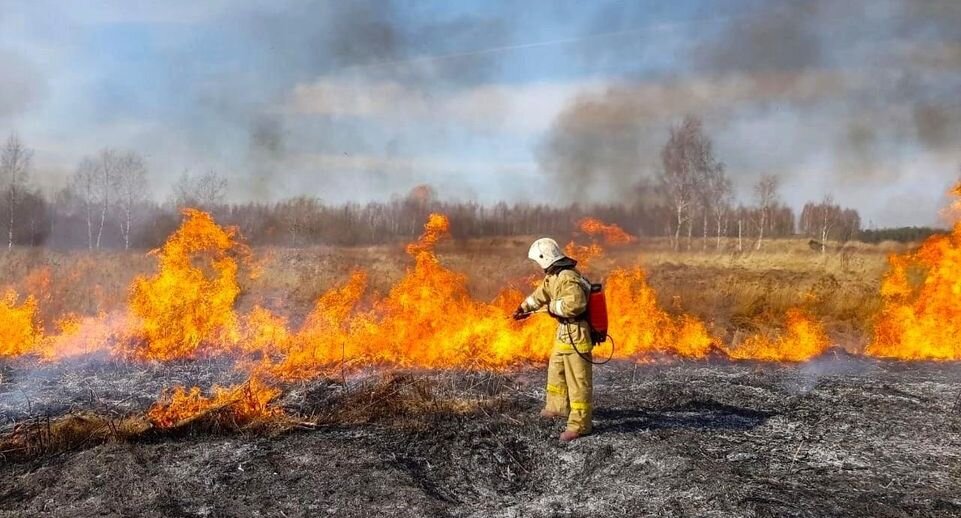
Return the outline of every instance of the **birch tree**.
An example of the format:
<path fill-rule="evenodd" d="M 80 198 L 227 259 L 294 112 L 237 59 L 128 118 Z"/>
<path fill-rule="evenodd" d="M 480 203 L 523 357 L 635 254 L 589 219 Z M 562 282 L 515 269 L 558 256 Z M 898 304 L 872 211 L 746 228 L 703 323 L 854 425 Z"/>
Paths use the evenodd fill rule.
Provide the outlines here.
<path fill-rule="evenodd" d="M 842 223 L 843 212 L 840 206 L 835 203 L 832 197 L 828 195 L 819 203 L 810 203 L 806 204 L 802 211 L 801 218 L 802 231 L 806 234 L 813 237 L 817 237 L 822 256 L 826 253 L 827 242 L 835 228 Z"/>
<path fill-rule="evenodd" d="M 147 171 L 143 158 L 136 153 L 128 152 L 118 156 L 115 164 L 113 185 L 115 193 L 115 201 L 121 234 L 125 249 L 129 249 L 132 224 L 136 216 L 135 212 L 143 203 L 146 198 L 146 191 L 145 187 Z"/>
<path fill-rule="evenodd" d="M 692 224 L 692 211 L 697 195 L 696 177 L 701 130 L 701 123 L 696 117 L 686 117 L 680 124 L 672 127 L 668 141 L 661 150 L 662 169 L 659 177 L 660 185 L 669 201 L 673 216 L 673 249 L 678 250 L 683 224 Z"/>
<path fill-rule="evenodd" d="M 32 155 L 32 151 L 27 149 L 16 134 L 12 134 L 8 138 L 0 154 L 0 179 L 3 183 L 3 193 L 7 207 L 8 241 L 8 249 L 12 249 L 15 239 L 15 232 L 16 218 L 18 205 L 26 189 Z"/>
<path fill-rule="evenodd" d="M 96 166 L 95 169 L 95 179 L 94 186 L 100 211 L 99 218 L 99 225 L 95 244 L 97 249 L 101 249 L 102 238 L 104 229 L 111 206 L 111 194 L 114 189 L 114 183 L 116 178 L 117 168 L 119 161 L 119 156 L 117 152 L 111 149 L 103 149 L 98 155 L 94 162 Z"/>
<path fill-rule="evenodd" d="M 770 221 L 772 208 L 778 201 L 779 178 L 774 175 L 767 174 L 762 176 L 754 187 L 755 200 L 758 206 L 758 237 L 755 248 L 756 250 L 760 250 L 763 243 L 764 231 Z"/>
<path fill-rule="evenodd" d="M 708 178 L 708 183 L 707 188 L 709 193 L 710 207 L 715 226 L 716 238 L 716 249 L 721 250 L 722 223 L 730 211 L 733 198 L 733 185 L 731 180 L 727 175 L 725 169 L 724 164 L 718 163 Z"/>
<path fill-rule="evenodd" d="M 835 203 L 831 196 L 826 196 L 820 205 L 819 215 L 818 219 L 820 230 L 821 253 L 823 256 L 826 252 L 826 242 L 830 234 L 834 228 L 840 221 L 842 213 L 841 207 Z"/>
<path fill-rule="evenodd" d="M 83 158 L 71 176 L 68 188 L 73 197 L 79 202 L 85 218 L 87 234 L 88 249 L 92 250 L 94 246 L 94 215 L 97 204 L 97 191 L 96 187 L 97 179 L 96 164 L 92 158 Z"/>

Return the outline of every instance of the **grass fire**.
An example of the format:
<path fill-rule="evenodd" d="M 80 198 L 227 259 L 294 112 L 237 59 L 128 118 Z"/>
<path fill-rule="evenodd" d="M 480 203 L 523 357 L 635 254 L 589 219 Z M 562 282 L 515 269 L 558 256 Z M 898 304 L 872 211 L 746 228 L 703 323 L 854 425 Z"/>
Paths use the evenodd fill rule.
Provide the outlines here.
<path fill-rule="evenodd" d="M 135 275 L 123 295 L 126 303 L 109 314 L 55 316 L 56 326 L 45 323 L 36 294 L 18 295 L 12 286 L 4 300 L 5 382 L 32 383 L 31 375 L 41 379 L 108 370 L 108 392 L 120 390 L 125 377 L 148 377 L 155 393 L 132 392 L 143 403 L 114 407 L 112 417 L 55 410 L 60 390 L 39 389 L 36 404 L 45 406 L 47 425 L 37 421 L 35 411 L 23 411 L 9 392 L 3 401 L 13 425 L 3 443 L 3 455 L 14 461 L 101 443 L 127 443 L 141 438 L 240 432 L 289 434 L 299 429 L 325 430 L 342 422 L 385 420 L 402 429 L 453 411 L 461 419 L 510 404 L 535 367 L 548 359 L 553 324 L 546 315 L 515 323 L 509 316 L 532 284 L 529 275 L 504 278 L 505 286 L 485 300 L 472 294 L 469 274 L 445 265 L 445 250 L 453 250 L 449 217 L 431 213 L 419 238 L 402 248 L 407 258 L 398 277 L 383 291 L 373 288 L 375 272 L 355 264 L 318 296 L 302 315 L 282 313 L 260 300 L 244 301 L 278 270 L 277 257 L 259 257 L 236 229 L 221 227 L 209 213 L 185 209 L 182 224 L 161 247 L 147 254 L 150 271 Z M 875 371 L 886 367 L 869 358 L 909 360 L 956 360 L 950 295 L 955 286 L 949 274 L 958 232 L 930 237 L 916 250 L 891 255 L 874 297 L 882 302 L 869 320 L 874 329 L 867 342 L 846 341 L 818 316 L 819 295 L 807 288 L 782 312 L 755 315 L 756 322 L 726 322 L 695 304 L 696 291 L 665 296 L 656 290 L 636 245 L 641 241 L 616 225 L 584 217 L 564 251 L 583 261 L 585 273 L 603 280 L 611 309 L 609 334 L 617 340 L 596 347 L 595 358 L 615 357 L 609 376 L 618 377 L 629 364 L 634 386 L 638 370 L 656 377 L 678 368 L 737 377 L 764 371 L 782 377 L 800 363 L 827 370 Z M 330 393 L 322 401 L 297 401 L 305 383 Z M 699 254 L 683 258 L 682 269 L 709 272 L 717 266 L 697 266 L 709 257 Z M 937 329 L 924 342 L 905 337 L 927 321 Z M 496 388 L 458 387 L 460 377 L 486 380 Z M 389 390 L 374 381 L 399 370 L 414 378 L 396 378 Z M 412 398 L 413 410 L 393 409 L 393 398 Z M 428 386 L 453 382 L 442 397 Z M 651 261 L 666 273 L 679 266 Z M 366 391 L 359 401 L 350 391 Z"/>
<path fill-rule="evenodd" d="M 466 516 L 961 516 L 961 235 L 960 4 L 936 0 L 713 2 L 654 6 L 604 0 L 567 5 L 484 6 L 429 1 L 92 3 L 61 5 L 42 0 L 0 9 L 0 409 L 0 517 Z"/>

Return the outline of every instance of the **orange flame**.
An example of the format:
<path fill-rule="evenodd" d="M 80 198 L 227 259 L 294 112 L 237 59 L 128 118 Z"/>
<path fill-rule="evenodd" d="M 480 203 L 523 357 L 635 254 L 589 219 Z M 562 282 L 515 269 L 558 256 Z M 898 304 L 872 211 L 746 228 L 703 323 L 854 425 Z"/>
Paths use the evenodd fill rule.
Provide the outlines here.
<path fill-rule="evenodd" d="M 606 224 L 598 219 L 589 217 L 581 220 L 578 225 L 581 231 L 587 235 L 593 237 L 600 236 L 606 245 L 624 245 L 636 241 L 635 237 L 629 234 L 616 224 Z"/>
<path fill-rule="evenodd" d="M 0 357 L 32 354 L 51 360 L 102 349 L 114 343 L 129 344 L 115 351 L 128 358 L 165 361 L 233 351 L 244 360 L 237 365 L 249 371 L 250 381 L 230 387 L 214 387 L 212 395 L 206 397 L 200 388 L 175 387 L 150 409 L 149 416 L 157 427 L 170 427 L 213 411 L 240 424 L 282 415 L 271 403 L 281 391 L 266 380 L 303 380 L 327 373 L 331 368 L 378 365 L 480 369 L 504 369 L 520 363 L 546 360 L 553 344 L 556 322 L 542 315 L 517 324 L 508 316 L 527 293 L 508 288 L 490 302 L 476 300 L 467 289 L 467 277 L 442 265 L 435 247 L 449 236 L 449 220 L 441 214 L 431 214 L 419 239 L 405 248 L 414 263 L 385 296 L 367 295 L 368 274 L 359 270 L 320 297 L 300 328 L 292 331 L 286 318 L 261 307 L 239 316 L 235 307 L 240 290 L 238 270 L 251 267 L 248 248 L 237 239 L 235 230 L 219 227 L 208 213 L 186 209 L 183 224 L 157 252 L 157 273 L 136 278 L 130 290 L 129 314 L 91 317 L 68 315 L 58 321 L 56 334 L 44 336 L 35 296 L 21 300 L 12 290 L 0 298 Z M 699 359 L 719 349 L 733 358 L 799 362 L 822 353 L 828 344 L 822 327 L 799 310 L 788 312 L 786 330 L 780 337 L 754 336 L 735 348 L 719 348 L 704 323 L 691 315 L 672 316 L 660 306 L 642 268 L 615 269 L 605 281 L 611 334 L 617 341 L 616 358 L 639 360 L 659 353 Z M 916 254 L 892 257 L 892 268 L 881 290 L 888 304 L 869 353 L 914 358 L 960 358 L 961 318 L 951 305 L 961 289 L 956 272 L 961 271 L 961 226 L 957 226 L 953 235 L 930 239 Z M 580 221 L 581 232 L 608 245 L 626 244 L 635 239 L 618 227 L 590 218 Z M 922 266 L 928 276 L 922 284 L 911 283 L 910 271 Z M 917 346 L 916 336 L 924 336 L 923 353 L 905 349 L 905 342 Z M 597 241 L 586 248 L 595 257 L 604 251 Z M 594 354 L 605 357 L 611 345 L 603 345 Z M 898 345 L 896 355 L 884 348 L 885 343 Z M 34 285 L 46 286 L 40 273 Z"/>
<path fill-rule="evenodd" d="M 957 221 L 950 234 L 931 236 L 914 252 L 889 257 L 889 270 L 882 281 L 881 290 L 883 306 L 875 327 L 873 340 L 866 349 L 866 353 L 874 356 L 910 360 L 961 360 L 961 307 L 958 302 L 961 295 L 961 221 Z M 956 215 L 961 205 L 961 183 L 950 191 L 959 199 L 953 203 L 953 211 Z"/>
<path fill-rule="evenodd" d="M 138 328 L 134 334 L 139 343 L 135 354 L 143 359 L 164 360 L 194 356 L 202 344 L 210 342 L 222 345 L 234 344 L 238 338 L 237 318 L 234 309 L 234 303 L 241 290 L 236 279 L 240 260 L 248 255 L 247 248 L 235 240 L 235 230 L 219 227 L 210 215 L 194 209 L 184 209 L 184 223 L 156 253 L 159 259 L 159 271 L 153 276 L 136 278 L 131 289 L 130 310 L 139 319 Z"/>
<path fill-rule="evenodd" d="M 343 361 L 346 356 L 346 346 L 350 339 L 351 313 L 362 296 L 367 284 L 367 274 L 362 271 L 354 271 L 348 282 L 329 291 L 319 298 L 314 309 L 307 318 L 301 330 L 283 346 L 283 359 L 276 365 L 270 368 L 271 372 L 284 379 L 302 379 L 314 377 L 326 367 L 338 361 Z M 351 352 L 356 354 L 357 348 L 352 347 Z"/>
<path fill-rule="evenodd" d="M 751 336 L 735 347 L 725 349 L 727 353 L 733 359 L 784 362 L 801 362 L 809 360 L 822 354 L 827 350 L 829 343 L 822 325 L 800 309 L 792 308 L 786 314 L 786 329 L 780 336 L 772 336 L 761 334 Z"/>
<path fill-rule="evenodd" d="M 466 277 L 442 266 L 434 251 L 436 244 L 449 236 L 449 221 L 442 215 L 432 213 L 419 240 L 407 246 L 407 253 L 413 257 L 414 265 L 383 299 L 374 301 L 370 310 L 353 312 L 366 287 L 366 274 L 356 271 L 346 284 L 335 288 L 321 298 L 303 328 L 292 341 L 294 345 L 283 360 L 271 370 L 283 378 L 298 378 L 315 375 L 318 369 L 348 361 L 352 363 L 434 367 L 500 368 L 526 359 L 546 357 L 550 344 L 534 344 L 532 328 L 512 323 L 501 299 L 497 304 L 477 301 L 468 293 Z M 519 294 L 513 302 L 514 307 L 522 300 Z"/>
<path fill-rule="evenodd" d="M 610 334 L 617 340 L 616 353 L 618 357 L 627 358 L 641 356 L 656 352 L 671 353 L 690 358 L 701 358 L 710 353 L 714 340 L 707 331 L 703 323 L 691 316 L 672 317 L 657 304 L 655 291 L 648 285 L 644 269 L 637 267 L 631 269 L 617 269 L 608 277 L 605 289 L 610 310 L 609 321 Z"/>
<path fill-rule="evenodd" d="M 522 362 L 544 360 L 552 346 L 554 322 L 544 316 L 518 324 L 507 316 L 525 294 L 515 289 L 505 290 L 491 303 L 476 300 L 469 294 L 466 277 L 443 266 L 435 252 L 437 244 L 449 236 L 449 222 L 444 215 L 431 214 L 419 239 L 405 248 L 415 263 L 385 297 L 369 301 L 365 309 L 360 309 L 367 287 L 367 273 L 357 270 L 345 283 L 322 295 L 300 329 L 292 333 L 285 318 L 258 306 L 241 318 L 234 307 L 240 288 L 236 277 L 241 264 L 247 265 L 249 250 L 235 239 L 235 231 L 219 227 L 208 214 L 188 209 L 182 225 L 156 254 L 160 260 L 156 275 L 136 278 L 131 291 L 130 304 L 133 326 L 124 318 L 66 316 L 58 324 L 58 333 L 44 338 L 37 317 L 37 302 L 30 297 L 20 304 L 14 292 L 0 300 L 2 355 L 36 354 L 50 360 L 97 350 L 110 342 L 134 341 L 134 357 L 162 361 L 230 350 L 259 358 L 259 363 L 242 363 L 254 373 L 286 380 L 304 379 L 316 376 L 335 366 L 384 364 L 421 367 L 504 368 Z M 698 359 L 719 348 L 704 323 L 690 315 L 673 316 L 661 308 L 642 268 L 615 269 L 606 280 L 611 335 L 617 340 L 616 357 L 635 359 L 660 352 Z M 799 311 L 788 313 L 787 331 L 781 338 L 753 337 L 738 347 L 722 349 L 733 357 L 797 362 L 820 353 L 827 345 L 822 328 Z M 579 222 L 583 233 L 621 245 L 635 239 L 618 227 L 589 217 Z M 885 294 L 901 293 L 908 276 L 896 267 L 885 284 Z M 596 353 L 603 356 L 609 349 L 604 345 Z"/>
<path fill-rule="evenodd" d="M 117 316 L 111 317 L 103 312 L 95 317 L 84 317 L 74 314 L 68 314 L 59 318 L 56 323 L 56 333 L 45 338 L 38 351 L 40 357 L 47 361 L 55 361 L 105 350 L 123 334 L 126 326 L 126 320 Z"/>
<path fill-rule="evenodd" d="M 42 331 L 37 316 L 37 301 L 31 296 L 18 303 L 19 297 L 15 290 L 9 289 L 0 298 L 0 357 L 13 357 L 34 353 L 42 338 Z"/>
<path fill-rule="evenodd" d="M 241 338 L 237 345 L 238 349 L 243 352 L 268 354 L 272 351 L 286 348 L 290 338 L 287 319 L 257 305 L 245 316 L 241 330 Z"/>
<path fill-rule="evenodd" d="M 366 365 L 383 363 L 404 366 L 482 368 L 503 368 L 520 362 L 544 360 L 552 347 L 555 322 L 547 317 L 537 317 L 523 324 L 515 324 L 506 316 L 526 295 L 516 290 L 505 290 L 491 303 L 478 302 L 468 293 L 466 277 L 443 267 L 434 251 L 436 244 L 449 235 L 447 218 L 434 213 L 430 218 L 421 237 L 406 249 L 414 259 L 414 266 L 391 290 L 386 298 L 375 301 L 369 311 L 354 312 L 368 283 L 364 272 L 354 272 L 349 281 L 322 296 L 301 331 L 292 338 L 280 361 L 268 367 L 271 373 L 285 379 L 299 379 L 315 376 L 326 368 L 344 363 Z M 610 331 L 621 339 L 616 352 L 619 358 L 632 358 L 654 352 L 666 352 L 694 358 L 708 354 L 714 342 L 701 322 L 689 316 L 674 319 L 660 308 L 642 270 L 616 270 L 607 282 L 608 298 L 613 310 Z"/>
<path fill-rule="evenodd" d="M 604 246 L 621 246 L 636 241 L 635 237 L 629 234 L 616 224 L 606 224 L 598 219 L 589 217 L 581 219 L 578 223 L 578 230 L 592 239 L 592 243 L 585 245 L 580 245 L 571 240 L 565 247 L 565 255 L 577 259 L 582 269 L 590 269 L 591 263 L 604 256 L 605 248 L 596 239 L 600 239 Z"/>
<path fill-rule="evenodd" d="M 223 411 L 232 425 L 241 426 L 278 417 L 283 414 L 282 410 L 271 405 L 272 401 L 281 393 L 280 389 L 265 384 L 255 377 L 244 383 L 227 388 L 215 386 L 211 397 L 204 396 L 198 386 L 188 390 L 181 386 L 176 387 L 150 408 L 147 415 L 152 424 L 159 428 L 169 428 L 180 425 L 197 417 L 217 411 Z"/>

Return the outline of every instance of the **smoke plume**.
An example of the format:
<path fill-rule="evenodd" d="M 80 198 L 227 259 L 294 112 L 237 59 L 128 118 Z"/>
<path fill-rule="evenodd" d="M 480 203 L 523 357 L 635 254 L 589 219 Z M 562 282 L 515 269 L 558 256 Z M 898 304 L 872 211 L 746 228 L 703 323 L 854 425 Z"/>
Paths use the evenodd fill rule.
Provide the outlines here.
<path fill-rule="evenodd" d="M 764 171 L 786 172 L 797 178 L 812 170 L 823 176 L 814 188 L 826 190 L 846 185 L 860 189 L 919 177 L 905 166 L 924 156 L 924 162 L 941 164 L 928 177 L 952 178 L 961 157 L 961 103 L 955 94 L 961 85 L 961 6 L 958 2 L 897 0 L 842 2 L 822 0 L 810 2 L 775 1 L 728 15 L 721 24 L 692 23 L 674 28 L 672 38 L 686 42 L 676 56 L 684 65 L 671 67 L 669 74 L 654 66 L 611 87 L 606 93 L 578 96 L 562 111 L 539 147 L 540 166 L 574 197 L 604 186 L 615 192 L 631 192 L 623 187 L 658 169 L 657 151 L 666 139 L 668 126 L 688 113 L 701 116 L 717 144 L 719 157 L 730 165 L 732 174 L 748 184 Z M 610 9 L 607 14 L 612 20 L 625 13 Z M 803 193 L 816 199 L 821 193 Z M 611 50 L 622 59 L 620 48 Z"/>

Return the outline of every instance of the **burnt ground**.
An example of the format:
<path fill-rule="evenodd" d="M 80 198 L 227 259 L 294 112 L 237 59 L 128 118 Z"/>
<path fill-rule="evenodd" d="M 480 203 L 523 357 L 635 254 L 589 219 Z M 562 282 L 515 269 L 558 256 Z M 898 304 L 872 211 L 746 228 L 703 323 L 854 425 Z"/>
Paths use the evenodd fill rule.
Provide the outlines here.
<path fill-rule="evenodd" d="M 596 435 L 565 446 L 555 440 L 563 424 L 538 419 L 544 369 L 533 369 L 507 374 L 408 372 L 402 375 L 356 374 L 345 384 L 330 380 L 289 386 L 282 402 L 290 413 L 324 423 L 315 429 L 296 428 L 279 434 L 187 432 L 80 446 L 71 451 L 0 464 L 0 517 L 13 516 L 629 516 L 961 516 L 961 416 L 955 402 L 961 389 L 961 365 L 881 362 L 836 354 L 799 366 L 714 361 L 614 364 L 596 369 Z M 136 367 L 91 363 L 30 369 L 18 364 L 0 367 L 0 429 L 34 415 L 59 415 L 80 409 L 118 413 L 142 411 L 171 378 L 187 383 L 229 371 L 212 364 Z"/>

